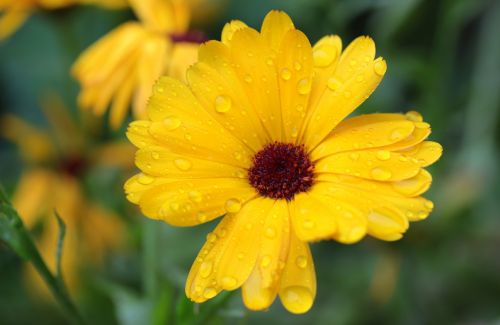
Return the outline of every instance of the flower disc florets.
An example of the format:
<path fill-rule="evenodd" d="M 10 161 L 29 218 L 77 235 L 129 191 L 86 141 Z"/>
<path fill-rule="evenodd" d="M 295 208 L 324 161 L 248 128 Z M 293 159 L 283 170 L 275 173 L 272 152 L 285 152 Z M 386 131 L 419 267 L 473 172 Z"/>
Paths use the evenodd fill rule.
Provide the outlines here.
<path fill-rule="evenodd" d="M 248 173 L 248 177 L 251 185 L 263 196 L 278 199 L 283 199 L 290 200 L 298 193 L 308 191 L 313 183 L 314 167 L 303 145 L 296 145 L 288 143 L 273 142 L 263 147 L 253 158 L 253 164 Z"/>

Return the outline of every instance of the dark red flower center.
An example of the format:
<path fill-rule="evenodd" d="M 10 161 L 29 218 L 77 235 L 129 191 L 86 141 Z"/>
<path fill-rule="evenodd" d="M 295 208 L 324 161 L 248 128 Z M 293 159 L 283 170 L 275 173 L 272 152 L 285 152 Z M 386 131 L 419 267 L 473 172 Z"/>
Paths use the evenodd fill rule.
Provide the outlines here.
<path fill-rule="evenodd" d="M 189 31 L 182 33 L 173 33 L 169 34 L 171 40 L 175 43 L 183 42 L 192 43 L 196 43 L 200 44 L 205 42 L 208 41 L 208 37 L 201 31 L 195 30 L 191 30 L 193 31 Z"/>
<path fill-rule="evenodd" d="M 248 172 L 248 176 L 250 183 L 262 196 L 277 199 L 282 199 L 291 200 L 297 194 L 309 190 L 313 183 L 314 171 L 314 166 L 305 150 L 303 145 L 297 145 L 286 143 L 275 142 L 265 145 L 253 158 L 253 164 Z"/>

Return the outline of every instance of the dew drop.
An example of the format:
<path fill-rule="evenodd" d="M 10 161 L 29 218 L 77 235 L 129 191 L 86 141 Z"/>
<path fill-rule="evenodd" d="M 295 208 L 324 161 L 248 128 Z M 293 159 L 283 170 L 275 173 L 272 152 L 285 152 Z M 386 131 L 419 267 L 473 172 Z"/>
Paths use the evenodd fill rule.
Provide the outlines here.
<path fill-rule="evenodd" d="M 301 255 L 297 257 L 295 262 L 298 267 L 302 269 L 305 269 L 307 265 L 307 258 L 305 256 Z"/>
<path fill-rule="evenodd" d="M 180 158 L 174 160 L 174 165 L 179 169 L 183 171 L 187 171 L 188 170 L 192 167 L 192 163 L 188 160 Z"/>
<path fill-rule="evenodd" d="M 276 230 L 272 227 L 268 227 L 265 231 L 266 238 L 267 237 L 271 239 L 276 237 Z"/>
<path fill-rule="evenodd" d="M 364 78 L 364 77 L 360 75 L 356 77 L 356 81 L 360 83 L 363 82 Z"/>
<path fill-rule="evenodd" d="M 337 51 L 335 47 L 331 44 L 324 44 L 317 46 L 313 51 L 313 58 L 315 66 L 321 67 L 325 67 L 330 65 L 333 62 L 337 55 Z"/>
<path fill-rule="evenodd" d="M 405 114 L 405 115 L 408 120 L 415 122 L 421 122 L 423 121 L 423 117 L 422 116 L 419 112 L 414 111 L 410 111 Z"/>
<path fill-rule="evenodd" d="M 266 60 L 266 64 L 269 66 L 273 66 L 274 64 L 273 60 L 269 58 L 269 59 Z"/>
<path fill-rule="evenodd" d="M 211 274 L 213 265 L 212 262 L 202 262 L 202 263 L 200 266 L 199 272 L 201 277 L 204 278 L 206 278 Z"/>
<path fill-rule="evenodd" d="M 174 211 L 178 211 L 180 207 L 179 203 L 175 202 L 172 202 L 170 205 L 170 209 Z"/>
<path fill-rule="evenodd" d="M 337 91 L 341 86 L 342 88 L 342 82 L 337 79 L 338 78 L 332 77 L 330 78 L 329 78 L 327 82 L 327 86 L 330 90 L 335 91 Z"/>
<path fill-rule="evenodd" d="M 217 295 L 217 291 L 213 288 L 209 287 L 205 289 L 203 293 L 203 297 L 207 299 L 210 299 L 216 296 Z"/>
<path fill-rule="evenodd" d="M 396 128 L 391 132 L 389 136 L 389 140 L 393 141 L 397 141 L 402 139 L 403 138 L 404 130 L 399 128 Z"/>
<path fill-rule="evenodd" d="M 391 155 L 391 153 L 389 151 L 385 150 L 378 150 L 376 154 L 377 159 L 382 160 L 380 161 L 385 161 L 390 159 Z"/>
<path fill-rule="evenodd" d="M 429 213 L 425 211 L 419 211 L 417 214 L 418 219 L 422 220 L 426 218 L 427 217 Z"/>
<path fill-rule="evenodd" d="M 157 160 L 160 158 L 160 154 L 157 152 L 152 152 L 151 155 L 152 159 Z"/>
<path fill-rule="evenodd" d="M 296 138 L 298 135 L 298 129 L 295 127 L 294 126 L 291 130 L 291 133 L 290 134 L 292 138 Z"/>
<path fill-rule="evenodd" d="M 299 62 L 295 62 L 294 64 L 294 68 L 296 71 L 300 71 L 302 67 L 302 66 Z"/>
<path fill-rule="evenodd" d="M 308 288 L 301 286 L 290 286 L 283 290 L 283 294 L 280 294 L 281 299 L 286 309 L 293 313 L 299 314 L 304 313 L 309 310 L 312 305 L 313 301 L 313 296 L 311 292 Z"/>
<path fill-rule="evenodd" d="M 315 225 L 313 221 L 311 220 L 304 220 L 303 223 L 303 227 L 307 229 L 312 229 L 314 226 Z"/>
<path fill-rule="evenodd" d="M 207 217 L 206 213 L 202 212 L 198 212 L 200 213 L 197 213 L 197 218 L 200 223 L 204 223 L 207 219 Z"/>
<path fill-rule="evenodd" d="M 271 260 L 270 256 L 266 255 L 264 256 L 263 256 L 260 264 L 262 268 L 265 268 L 269 266 L 271 262 Z"/>
<path fill-rule="evenodd" d="M 217 235 L 213 233 L 209 233 L 206 238 L 208 242 L 213 243 L 217 240 Z"/>
<path fill-rule="evenodd" d="M 202 201 L 202 194 L 200 192 L 196 191 L 190 191 L 188 194 L 189 199 L 193 201 L 194 202 L 198 203 Z"/>
<path fill-rule="evenodd" d="M 226 276 L 222 278 L 221 283 L 223 289 L 227 290 L 231 290 L 236 289 L 237 283 L 237 279 L 233 277 L 230 276 Z"/>
<path fill-rule="evenodd" d="M 222 95 L 220 95 L 216 97 L 215 102 L 215 110 L 220 113 L 224 113 L 229 111 L 230 110 L 232 105 L 231 100 L 229 97 Z"/>
<path fill-rule="evenodd" d="M 138 176 L 138 182 L 143 185 L 147 185 L 152 184 L 155 180 L 155 178 L 145 174 L 140 174 L 140 176 Z"/>
<path fill-rule="evenodd" d="M 379 58 L 374 61 L 374 70 L 377 75 L 382 76 L 384 75 L 387 69 L 387 67 L 386 62 L 381 58 Z"/>
<path fill-rule="evenodd" d="M 356 161 L 359 157 L 359 153 L 354 152 L 349 154 L 349 158 L 354 161 Z"/>
<path fill-rule="evenodd" d="M 297 85 L 297 90 L 299 94 L 304 95 L 309 93 L 311 89 L 311 85 L 309 81 L 309 79 L 305 78 L 299 81 Z"/>
<path fill-rule="evenodd" d="M 248 74 L 244 77 L 244 81 L 248 83 L 251 83 L 253 81 L 252 77 Z"/>
<path fill-rule="evenodd" d="M 238 199 L 234 198 L 233 198 L 226 200 L 225 207 L 226 211 L 230 213 L 234 213 L 238 212 L 241 208 L 241 203 Z"/>
<path fill-rule="evenodd" d="M 170 131 L 177 129 L 181 124 L 181 120 L 178 118 L 174 116 L 172 116 L 165 118 L 163 121 L 163 123 L 167 130 Z"/>
<path fill-rule="evenodd" d="M 349 91 L 345 91 L 344 94 L 345 99 L 346 98 L 350 98 L 351 96 L 351 92 Z"/>
<path fill-rule="evenodd" d="M 387 180 L 391 178 L 392 174 L 391 172 L 383 168 L 379 167 L 376 167 L 371 170 L 371 174 L 374 179 L 382 181 Z"/>
<path fill-rule="evenodd" d="M 434 207 L 434 205 L 432 201 L 426 201 L 424 204 L 427 209 L 432 210 Z"/>
<path fill-rule="evenodd" d="M 281 78 L 286 81 L 290 80 L 292 75 L 291 71 L 289 69 L 285 68 L 284 67 L 281 71 Z"/>

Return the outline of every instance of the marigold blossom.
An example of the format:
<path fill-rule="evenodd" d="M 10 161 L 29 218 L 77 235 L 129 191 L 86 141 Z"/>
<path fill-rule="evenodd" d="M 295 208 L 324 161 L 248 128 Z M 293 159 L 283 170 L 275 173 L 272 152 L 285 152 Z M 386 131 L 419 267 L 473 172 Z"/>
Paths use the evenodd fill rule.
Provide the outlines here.
<path fill-rule="evenodd" d="M 126 4 L 126 0 L 0 0 L 0 40 L 7 38 L 15 32 L 26 20 L 30 16 L 32 12 L 38 9 L 57 9 L 76 4 L 93 4 L 108 8 L 115 8 L 124 7 Z"/>
<path fill-rule="evenodd" d="M 89 47 L 77 60 L 73 66 L 72 73 L 80 83 L 82 88 L 78 98 L 79 104 L 82 108 L 91 110 L 98 115 L 104 114 L 110 104 L 110 125 L 115 129 L 121 126 L 131 102 L 135 118 L 145 118 L 145 107 L 154 83 L 163 74 L 184 79 L 186 68 L 195 61 L 199 44 L 204 38 L 203 34 L 188 31 L 190 16 L 190 10 L 187 2 L 183 0 L 130 0 L 130 6 L 139 18 L 139 22 L 128 22 L 121 25 Z"/>
<path fill-rule="evenodd" d="M 27 227 L 31 229 L 35 228 L 40 230 L 35 237 L 39 250 L 47 264 L 54 268 L 59 228 L 53 213 L 55 209 L 66 224 L 66 232 L 61 263 L 65 282 L 71 292 L 77 290 L 79 285 L 78 271 L 83 266 L 98 265 L 103 261 L 107 251 L 118 246 L 121 242 L 124 232 L 124 226 L 119 216 L 98 202 L 88 197 L 82 185 L 82 178 L 93 167 L 106 166 L 128 170 L 132 168 L 134 162 L 130 158 L 132 146 L 125 142 L 114 142 L 98 146 L 88 141 L 88 135 L 84 133 L 72 119 L 59 100 L 50 100 L 45 111 L 52 127 L 49 132 L 36 128 L 19 118 L 11 115 L 3 116 L 0 120 L 0 136 L 12 141 L 18 146 L 21 156 L 27 167 L 22 174 L 13 197 L 13 205 L 18 211 Z M 44 281 L 31 264 L 26 264 L 26 278 L 34 292 L 50 297 L 51 295 Z"/>
<path fill-rule="evenodd" d="M 192 267 L 186 282 L 186 295 L 198 304 L 212 298 L 222 291 L 242 288 L 243 301 L 250 310 L 267 309 L 278 295 L 285 308 L 293 313 L 303 313 L 311 308 L 316 294 L 316 277 L 308 242 L 331 239 L 347 244 L 357 242 L 367 235 L 389 241 L 400 239 L 411 221 L 426 219 L 434 204 L 420 196 L 431 185 L 431 176 L 424 168 L 437 160 L 443 151 L 440 144 L 426 140 L 431 128 L 416 111 L 403 114 L 370 114 L 347 118 L 375 89 L 386 72 L 386 61 L 375 57 L 375 44 L 371 38 L 363 36 L 356 39 L 343 50 L 339 36 L 325 36 L 312 47 L 305 35 L 295 28 L 290 18 L 284 12 L 272 11 L 266 17 L 259 32 L 236 20 L 225 25 L 221 41 L 210 41 L 200 46 L 198 62 L 187 71 L 187 84 L 165 76 L 156 83 L 148 105 L 148 118 L 130 123 L 127 136 L 137 146 L 136 163 L 141 172 L 124 184 L 128 199 L 139 206 L 145 215 L 178 226 L 192 226 L 223 217 L 206 241 Z"/>

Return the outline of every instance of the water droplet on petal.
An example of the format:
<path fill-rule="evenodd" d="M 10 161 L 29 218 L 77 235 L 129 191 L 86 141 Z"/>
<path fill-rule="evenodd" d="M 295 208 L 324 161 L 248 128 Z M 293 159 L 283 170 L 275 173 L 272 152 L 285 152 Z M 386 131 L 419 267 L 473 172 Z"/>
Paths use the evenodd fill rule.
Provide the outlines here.
<path fill-rule="evenodd" d="M 204 223 L 207 219 L 207 217 L 206 213 L 202 212 L 200 212 L 197 214 L 197 218 L 200 223 Z"/>
<path fill-rule="evenodd" d="M 338 78 L 332 77 L 328 79 L 327 84 L 328 88 L 333 91 L 336 91 L 342 87 L 342 82 L 337 79 Z"/>
<path fill-rule="evenodd" d="M 307 78 L 304 78 L 299 81 L 297 85 L 297 89 L 299 93 L 299 94 L 304 95 L 309 93 L 311 89 L 311 84 Z"/>
<path fill-rule="evenodd" d="M 226 96 L 222 95 L 218 96 L 217 96 L 215 100 L 215 110 L 220 113 L 224 113 L 229 111 L 231 109 L 232 103 L 230 98 Z"/>
<path fill-rule="evenodd" d="M 310 309 L 313 303 L 313 295 L 309 289 L 305 287 L 301 286 L 292 286 L 283 290 L 280 296 L 283 303 L 287 310 L 291 312 L 299 314 L 304 313 Z"/>
<path fill-rule="evenodd" d="M 359 157 L 359 153 L 354 152 L 349 154 L 349 158 L 354 161 L 356 161 Z"/>
<path fill-rule="evenodd" d="M 194 202 L 198 203 L 202 201 L 202 194 L 200 192 L 196 191 L 190 191 L 188 194 L 189 199 L 190 199 Z"/>
<path fill-rule="evenodd" d="M 237 281 L 237 279 L 233 277 L 229 276 L 226 276 L 222 278 L 221 283 L 223 289 L 227 290 L 231 290 L 236 289 Z"/>
<path fill-rule="evenodd" d="M 201 277 L 204 278 L 206 278 L 211 274 L 213 265 L 212 262 L 206 261 L 208 262 L 202 262 L 202 264 L 200 266 L 199 272 Z"/>
<path fill-rule="evenodd" d="M 213 233 L 209 233 L 206 238 L 208 242 L 213 243 L 217 240 L 217 235 Z"/>
<path fill-rule="evenodd" d="M 276 230 L 274 228 L 270 227 L 268 227 L 265 231 L 265 233 L 266 237 L 271 238 L 271 239 L 276 237 Z"/>
<path fill-rule="evenodd" d="M 390 159 L 391 155 L 391 153 L 389 151 L 385 150 L 378 150 L 376 154 L 377 159 L 382 160 L 380 161 L 385 161 Z"/>
<path fill-rule="evenodd" d="M 203 297 L 207 299 L 210 299 L 216 296 L 217 295 L 217 291 L 213 288 L 209 287 L 205 289 L 203 293 Z"/>
<path fill-rule="evenodd" d="M 289 69 L 285 68 L 284 67 L 281 71 L 281 78 L 286 81 L 290 80 L 292 75 L 291 71 Z"/>
<path fill-rule="evenodd" d="M 291 130 L 291 133 L 290 134 L 292 138 L 296 138 L 298 135 L 298 129 L 295 127 L 294 126 Z"/>
<path fill-rule="evenodd" d="M 188 170 L 192 167 L 192 163 L 188 160 L 180 158 L 174 160 L 174 165 L 179 169 L 183 171 L 187 171 Z"/>
<path fill-rule="evenodd" d="M 238 199 L 232 198 L 230 199 L 228 199 L 225 204 L 225 208 L 227 212 L 234 213 L 238 212 L 241 208 L 241 203 Z"/>
<path fill-rule="evenodd" d="M 391 178 L 392 174 L 391 172 L 381 167 L 376 167 L 372 169 L 371 172 L 372 177 L 376 180 L 382 181 L 387 180 Z"/>
<path fill-rule="evenodd" d="M 421 122 L 423 121 L 423 117 L 422 116 L 419 112 L 414 111 L 410 111 L 405 114 L 405 115 L 408 120 L 415 122 Z"/>
<path fill-rule="evenodd" d="M 171 210 L 176 211 L 178 211 L 180 207 L 179 203 L 175 202 L 172 202 L 170 205 Z"/>
<path fill-rule="evenodd" d="M 403 138 L 404 130 L 402 129 L 396 128 L 391 132 L 389 136 L 389 140 L 396 141 L 401 140 Z"/>
<path fill-rule="evenodd" d="M 386 61 L 381 58 L 377 58 L 374 62 L 374 70 L 377 75 L 382 76 L 384 75 L 387 69 Z"/>
<path fill-rule="evenodd" d="M 302 269 L 305 269 L 307 265 L 307 258 L 304 256 L 301 255 L 297 257 L 295 262 L 298 267 Z"/>
<path fill-rule="evenodd" d="M 426 201 L 424 204 L 426 208 L 429 208 L 427 209 L 432 210 L 434 207 L 434 205 L 432 201 Z"/>
<path fill-rule="evenodd" d="M 244 81 L 248 83 L 251 83 L 253 81 L 252 77 L 248 74 L 244 77 Z"/>
<path fill-rule="evenodd" d="M 314 221 L 310 220 L 304 220 L 303 223 L 303 227 L 307 229 L 312 229 L 314 226 L 315 225 Z"/>
<path fill-rule="evenodd" d="M 160 154 L 157 152 L 152 152 L 151 155 L 152 159 L 157 160 L 160 158 Z"/>
<path fill-rule="evenodd" d="M 177 129 L 181 124 L 181 120 L 178 118 L 174 116 L 172 116 L 165 118 L 163 121 L 163 123 L 167 130 L 170 131 Z"/>
<path fill-rule="evenodd" d="M 271 260 L 270 256 L 266 255 L 262 257 L 261 264 L 260 262 L 261 267 L 265 268 L 269 266 L 271 262 Z"/>
<path fill-rule="evenodd" d="M 337 50 L 334 45 L 330 44 L 322 44 L 320 45 L 315 47 L 313 51 L 313 56 L 314 64 L 319 67 L 325 67 L 330 65 L 334 60 L 337 56 Z"/>
<path fill-rule="evenodd" d="M 152 184 L 155 180 L 155 178 L 145 174 L 140 174 L 138 177 L 138 182 L 143 185 L 147 185 Z"/>
<path fill-rule="evenodd" d="M 301 63 L 297 62 L 294 63 L 294 68 L 296 71 L 300 71 L 302 67 Z"/>

